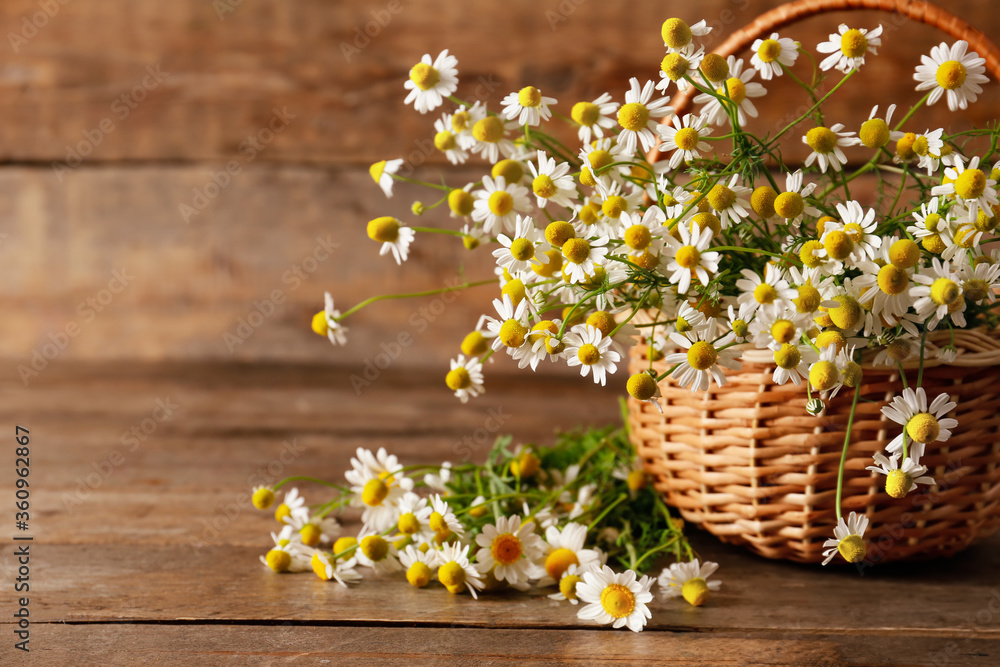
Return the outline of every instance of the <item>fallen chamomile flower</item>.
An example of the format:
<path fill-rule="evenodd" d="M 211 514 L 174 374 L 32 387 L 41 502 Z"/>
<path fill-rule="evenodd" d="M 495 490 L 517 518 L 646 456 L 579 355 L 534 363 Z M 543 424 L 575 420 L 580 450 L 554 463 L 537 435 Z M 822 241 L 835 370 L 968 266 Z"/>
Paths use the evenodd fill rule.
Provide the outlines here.
<path fill-rule="evenodd" d="M 582 574 L 582 581 L 576 584 L 576 594 L 580 601 L 587 603 L 578 612 L 578 618 L 585 620 L 593 620 L 600 624 L 611 624 L 615 628 L 626 626 L 634 632 L 640 632 L 651 617 L 647 604 L 652 601 L 651 587 L 655 580 L 647 576 L 637 580 L 635 572 L 631 570 L 616 574 L 610 567 L 606 566 Z"/>
<path fill-rule="evenodd" d="M 677 562 L 664 569 L 660 575 L 658 582 L 665 595 L 670 598 L 681 596 L 690 604 L 694 606 L 702 606 L 707 600 L 710 591 L 717 591 L 721 586 L 721 581 L 708 581 L 709 577 L 716 572 L 719 567 L 717 563 L 707 561 L 701 564 L 697 558 L 688 563 Z"/>

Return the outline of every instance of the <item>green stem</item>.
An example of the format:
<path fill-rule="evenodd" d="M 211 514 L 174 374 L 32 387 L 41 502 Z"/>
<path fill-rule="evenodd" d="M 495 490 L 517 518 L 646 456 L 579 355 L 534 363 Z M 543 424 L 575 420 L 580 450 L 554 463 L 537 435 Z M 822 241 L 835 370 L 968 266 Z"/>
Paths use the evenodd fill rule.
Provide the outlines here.
<path fill-rule="evenodd" d="M 410 227 L 414 232 L 431 233 L 451 235 L 461 237 L 465 236 L 462 232 L 455 230 L 418 226 L 412 226 Z"/>
<path fill-rule="evenodd" d="M 391 299 L 411 298 L 435 295 L 453 291 L 457 291 L 479 286 L 496 283 L 496 279 L 489 279 L 487 280 L 472 282 L 467 282 L 460 285 L 418 292 L 382 295 L 371 297 L 361 302 L 345 312 L 338 319 L 338 321 L 345 319 L 350 315 L 373 303 L 384 300 Z"/>
<path fill-rule="evenodd" d="M 767 142 L 766 147 L 770 147 L 774 145 L 777 140 L 799 123 L 807 118 L 839 89 L 851 78 L 857 73 L 857 69 L 852 69 L 829 91 L 820 99 L 804 114 L 781 130 L 781 131 Z"/>
<path fill-rule="evenodd" d="M 842 501 L 842 494 L 844 475 L 848 449 L 851 437 L 851 432 L 860 394 L 861 384 L 859 381 L 855 388 L 855 392 L 850 414 L 847 422 L 846 431 L 842 453 L 839 466 L 836 493 L 836 506 L 839 517 L 843 514 L 841 505 Z"/>
<path fill-rule="evenodd" d="M 617 499 L 606 508 L 588 525 L 587 530 L 588 533 L 615 507 L 625 501 L 628 497 L 628 493 L 621 493 Z"/>

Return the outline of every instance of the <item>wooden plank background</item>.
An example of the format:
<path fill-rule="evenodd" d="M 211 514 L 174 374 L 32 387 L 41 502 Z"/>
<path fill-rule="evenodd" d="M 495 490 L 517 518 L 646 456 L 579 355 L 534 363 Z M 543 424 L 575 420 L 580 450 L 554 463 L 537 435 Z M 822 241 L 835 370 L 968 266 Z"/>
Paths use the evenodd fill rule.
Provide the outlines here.
<path fill-rule="evenodd" d="M 11 0 L 0 6 L 0 34 L 6 35 L 0 79 L 0 269 L 4 325 L 0 330 L 0 356 L 20 364 L 82 360 L 263 359 L 363 365 L 405 330 L 418 342 L 400 353 L 400 365 L 443 364 L 496 292 L 485 287 L 443 308 L 426 331 L 409 323 L 424 303 L 382 303 L 351 323 L 351 348 L 335 351 L 306 328 L 328 288 L 345 307 L 370 294 L 444 286 L 462 260 L 470 277 L 490 276 L 492 261 L 485 251 L 467 254 L 450 238 L 418 238 L 411 261 L 400 271 L 365 237 L 364 222 L 380 214 L 408 215 L 408 203 L 421 192 L 404 187 L 387 203 L 366 175 L 369 162 L 419 151 L 433 120 L 402 107 L 407 69 L 425 52 L 448 48 L 459 57 L 462 97 L 481 96 L 494 105 L 509 91 L 531 82 L 568 105 L 606 90 L 621 98 L 629 76 L 655 77 L 662 51 L 658 26 L 669 15 L 706 19 L 715 26 L 712 44 L 775 3 L 761 0 L 705 0 L 696 9 L 682 3 L 605 3 L 586 0 L 451 3 L 443 0 L 321 1 L 95 0 L 62 4 Z M 923 25 L 899 24 L 889 16 L 864 12 L 813 19 L 787 32 L 812 48 L 842 20 L 869 27 L 880 21 L 888 27 L 882 51 L 828 110 L 830 117 L 856 126 L 875 102 L 911 103 L 920 97 L 913 89 L 912 66 L 941 36 Z M 956 0 L 947 7 L 990 34 L 1000 34 L 1000 17 L 975 0 Z M 212 187 L 212 178 L 232 160 L 241 170 L 187 222 L 178 209 Z M 795 113 L 799 99 L 774 88 L 761 105 L 762 115 L 774 120 Z M 1000 97 L 993 83 L 962 121 L 982 124 L 996 115 Z M 267 127 L 276 110 L 293 118 L 252 156 L 241 144 Z M 480 168 L 450 168 L 431 155 L 426 166 L 431 181 L 440 169 L 456 185 L 478 177 Z M 246 340 L 234 345 L 224 341 L 255 309 L 270 313 Z M 959 122 L 941 104 L 918 117 L 916 130 Z M 324 262 L 308 262 L 323 243 L 339 245 Z M 128 285 L 113 294 L 115 271 L 125 270 Z M 315 268 L 296 281 L 288 273 L 304 263 Z M 71 151 L 88 153 L 74 169 L 54 166 L 76 164 Z M 277 294 L 282 302 L 272 310 L 265 302 Z M 345 51 L 358 38 L 359 52 Z M 357 35 L 376 33 L 367 44 Z"/>

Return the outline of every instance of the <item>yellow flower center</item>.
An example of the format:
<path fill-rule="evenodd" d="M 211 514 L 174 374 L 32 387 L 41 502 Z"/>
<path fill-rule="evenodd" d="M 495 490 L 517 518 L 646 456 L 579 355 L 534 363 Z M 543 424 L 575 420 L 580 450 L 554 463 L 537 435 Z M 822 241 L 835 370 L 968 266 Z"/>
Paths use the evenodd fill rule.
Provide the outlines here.
<path fill-rule="evenodd" d="M 708 228 L 712 229 L 714 235 L 721 233 L 721 222 L 717 216 L 709 212 L 701 212 L 691 218 L 691 231 L 696 234 L 703 230 Z M 707 199 L 702 202 L 705 206 L 709 205 Z M 694 229 L 697 224 L 697 230 Z"/>
<path fill-rule="evenodd" d="M 963 290 L 964 296 L 974 302 L 978 302 L 987 297 L 990 291 L 989 285 L 985 280 L 979 279 L 969 279 L 963 283 Z"/>
<path fill-rule="evenodd" d="M 776 364 L 783 369 L 790 370 L 796 368 L 801 362 L 801 351 L 794 345 L 785 342 L 778 350 L 774 351 L 773 357 Z"/>
<path fill-rule="evenodd" d="M 890 139 L 890 130 L 884 120 L 876 118 L 872 118 L 863 123 L 859 133 L 859 137 L 865 146 L 872 149 L 878 149 L 885 145 Z"/>
<path fill-rule="evenodd" d="M 460 110 L 453 114 L 451 120 L 451 125 L 454 132 L 459 133 L 467 129 L 468 125 L 471 120 L 471 114 L 466 110 Z"/>
<path fill-rule="evenodd" d="M 398 528 L 400 532 L 409 535 L 416 533 L 420 527 L 419 519 L 411 512 L 406 512 L 408 513 L 401 514 L 398 521 Z"/>
<path fill-rule="evenodd" d="M 929 231 L 936 232 L 942 219 L 940 215 L 936 213 L 931 213 L 925 217 L 924 222 L 924 227 Z"/>
<path fill-rule="evenodd" d="M 813 365 L 810 369 L 809 374 L 809 380 L 814 389 L 818 391 L 826 391 L 831 389 L 836 385 L 839 380 L 839 371 L 834 363 L 825 360 L 821 360 Z"/>
<path fill-rule="evenodd" d="M 284 503 L 280 503 L 277 507 L 274 514 L 275 518 L 279 523 L 283 523 L 285 518 L 291 516 L 291 510 L 289 506 Z"/>
<path fill-rule="evenodd" d="M 751 196 L 751 206 L 755 213 L 762 218 L 766 219 L 776 216 L 775 204 L 778 194 L 771 186 L 767 185 L 756 187 Z"/>
<path fill-rule="evenodd" d="M 602 592 L 600 598 L 601 604 L 604 610 L 614 618 L 621 618 L 629 616 L 635 608 L 636 600 L 635 596 L 629 588 L 620 584 L 609 584 Z"/>
<path fill-rule="evenodd" d="M 389 553 L 389 543 L 379 535 L 371 535 L 362 539 L 360 543 L 360 549 L 365 556 L 374 562 L 379 562 L 385 559 Z"/>
<path fill-rule="evenodd" d="M 911 352 L 910 343 L 904 339 L 896 339 L 887 346 L 887 353 L 889 357 L 897 361 L 904 361 L 909 357 Z"/>
<path fill-rule="evenodd" d="M 594 344 L 585 344 L 579 348 L 577 356 L 581 363 L 588 366 L 593 365 L 599 362 L 601 358 L 599 350 Z"/>
<path fill-rule="evenodd" d="M 521 557 L 523 552 L 522 543 L 518 537 L 510 533 L 504 533 L 497 536 L 493 541 L 491 548 L 491 553 L 494 560 L 498 563 L 505 565 L 510 565 L 518 561 Z"/>
<path fill-rule="evenodd" d="M 796 331 L 796 327 L 791 321 L 784 319 L 778 319 L 771 326 L 770 332 L 775 341 L 782 343 L 788 343 L 795 338 Z"/>
<path fill-rule="evenodd" d="M 490 211 L 497 216 L 505 216 L 509 214 L 513 208 L 513 198 L 507 191 L 497 190 L 489 195 L 488 204 Z"/>
<path fill-rule="evenodd" d="M 708 341 L 697 341 L 689 349 L 687 353 L 687 359 L 690 366 L 696 370 L 702 371 L 710 368 L 717 362 L 718 352 Z"/>
<path fill-rule="evenodd" d="M 572 238 L 566 241 L 562 247 L 563 255 L 571 262 L 575 264 L 581 264 L 589 258 L 590 254 L 590 245 L 588 241 L 584 239 Z"/>
<path fill-rule="evenodd" d="M 542 96 L 539 90 L 532 86 L 526 86 L 519 91 L 518 96 L 518 102 L 523 107 L 532 108 L 540 106 L 542 100 Z"/>
<path fill-rule="evenodd" d="M 434 140 L 434 144 L 437 149 L 442 152 L 454 149 L 457 145 L 457 140 L 455 136 L 452 132 L 445 130 L 435 134 Z"/>
<path fill-rule="evenodd" d="M 683 584 L 681 591 L 683 598 L 690 604 L 694 606 L 701 606 L 707 600 L 709 593 L 707 582 L 702 578 L 696 577 L 688 580 Z"/>
<path fill-rule="evenodd" d="M 292 559 L 290 553 L 280 549 L 272 549 L 266 554 L 265 559 L 269 568 L 278 573 L 287 572 L 290 568 Z"/>
<path fill-rule="evenodd" d="M 700 252 L 695 246 L 687 245 L 677 250 L 675 255 L 675 259 L 680 266 L 687 269 L 692 269 L 698 266 L 700 259 Z"/>
<path fill-rule="evenodd" d="M 641 103 L 632 102 L 626 104 L 621 107 L 618 113 L 618 122 L 624 129 L 638 132 L 647 126 L 650 115 L 649 110 Z"/>
<path fill-rule="evenodd" d="M 254 492 L 252 498 L 252 504 L 259 510 L 264 510 L 270 507 L 273 503 L 275 499 L 275 495 L 272 489 L 265 487 L 266 488 L 261 488 Z"/>
<path fill-rule="evenodd" d="M 826 234 L 826 236 L 823 242 L 823 246 L 831 258 L 838 260 L 843 260 L 850 256 L 854 249 L 855 243 L 845 231 L 835 230 Z"/>
<path fill-rule="evenodd" d="M 859 243 L 864 239 L 865 233 L 860 224 L 852 222 L 850 223 L 845 223 L 843 231 L 854 243 Z"/>
<path fill-rule="evenodd" d="M 386 216 L 369 221 L 367 228 L 367 233 L 372 240 L 383 243 L 390 243 L 395 242 L 398 238 L 398 232 L 400 225 L 399 221 L 392 217 Z"/>
<path fill-rule="evenodd" d="M 546 174 L 541 174 L 533 180 L 532 187 L 534 193 L 540 197 L 547 199 L 552 197 L 557 193 L 558 189 L 551 177 Z"/>
<path fill-rule="evenodd" d="M 672 52 L 665 55 L 661 62 L 661 69 L 667 76 L 670 80 L 675 81 L 679 80 L 687 73 L 690 68 L 690 62 L 678 52 Z"/>
<path fill-rule="evenodd" d="M 927 250 L 932 253 L 942 253 L 947 247 L 940 235 L 936 233 L 923 237 L 920 244 Z"/>
<path fill-rule="evenodd" d="M 821 296 L 818 290 L 810 284 L 803 284 L 798 287 L 798 297 L 792 301 L 796 306 L 798 312 L 803 313 L 810 313 L 815 311 L 819 306 L 821 302 Z"/>
<path fill-rule="evenodd" d="M 637 224 L 629 227 L 626 231 L 623 237 L 626 244 L 632 249 L 641 251 L 646 249 L 649 245 L 652 239 L 651 234 L 648 228 L 641 224 Z"/>
<path fill-rule="evenodd" d="M 956 302 L 961 296 L 961 289 L 958 284 L 951 280 L 946 278 L 937 278 L 931 286 L 930 296 L 933 302 L 939 305 L 950 305 Z"/>
<path fill-rule="evenodd" d="M 661 27 L 661 35 L 666 46 L 673 49 L 680 49 L 688 45 L 692 39 L 692 32 L 687 23 L 678 18 L 671 18 L 664 21 Z"/>
<path fill-rule="evenodd" d="M 967 75 L 967 71 L 965 67 L 961 62 L 951 60 L 943 63 L 939 66 L 936 75 L 936 81 L 941 88 L 948 90 L 952 90 L 960 87 L 964 84 Z"/>
<path fill-rule="evenodd" d="M 776 289 L 768 283 L 760 283 L 754 290 L 753 294 L 757 303 L 762 304 L 770 304 L 774 302 L 778 295 Z"/>
<path fill-rule="evenodd" d="M 507 319 L 500 328 L 499 337 L 502 343 L 508 347 L 517 348 L 523 344 L 528 330 L 522 323 L 515 319 Z"/>
<path fill-rule="evenodd" d="M 522 261 L 526 261 L 534 256 L 534 244 L 526 238 L 517 238 L 512 241 L 510 249 L 512 255 L 515 260 Z"/>
<path fill-rule="evenodd" d="M 749 326 L 747 322 L 741 319 L 737 319 L 732 322 L 732 330 L 737 336 L 742 338 L 748 335 L 749 330 Z"/>
<path fill-rule="evenodd" d="M 887 264 L 878 271 L 877 280 L 880 290 L 889 295 L 895 295 L 900 294 L 906 290 L 909 285 L 909 278 L 905 270 L 893 264 Z"/>
<path fill-rule="evenodd" d="M 727 95 L 735 104 L 739 105 L 746 97 L 746 87 L 743 81 L 737 77 L 731 77 L 726 80 L 725 87 L 721 86 L 717 88 L 717 93 L 723 96 Z"/>
<path fill-rule="evenodd" d="M 572 119 L 581 125 L 589 127 L 594 125 L 598 120 L 600 116 L 600 110 L 598 106 L 590 102 L 579 102 L 572 107 L 571 114 Z"/>
<path fill-rule="evenodd" d="M 519 458 L 511 463 L 511 472 L 517 476 L 524 478 L 528 478 L 534 476 L 539 470 L 541 466 L 541 459 L 530 450 L 522 453 Z"/>
<path fill-rule="evenodd" d="M 713 209 L 720 211 L 724 210 L 732 206 L 735 202 L 737 198 L 735 192 L 725 185 L 717 184 L 708 193 L 707 198 Z"/>
<path fill-rule="evenodd" d="M 582 580 L 580 576 L 574 575 L 569 575 L 562 578 L 559 583 L 559 592 L 568 600 L 577 600 L 576 589 L 577 584 Z"/>
<path fill-rule="evenodd" d="M 848 29 L 841 37 L 841 50 L 843 54 L 849 58 L 858 58 L 864 55 L 868 47 L 868 42 L 866 36 L 857 29 Z"/>
<path fill-rule="evenodd" d="M 616 327 L 617 323 L 612 315 L 606 311 L 595 311 L 586 318 L 586 323 L 598 329 L 604 336 L 608 336 Z"/>
<path fill-rule="evenodd" d="M 367 481 L 363 488 L 362 495 L 362 501 L 369 506 L 379 506 L 387 498 L 389 491 L 388 485 L 380 479 L 377 478 Z"/>
<path fill-rule="evenodd" d="M 548 242 L 555 247 L 562 248 L 563 244 L 568 240 L 575 237 L 575 230 L 572 224 L 565 221 L 554 221 L 547 226 L 545 230 L 545 237 Z"/>
<path fill-rule="evenodd" d="M 674 136 L 674 142 L 677 146 L 679 150 L 686 151 L 690 151 L 696 149 L 700 139 L 698 131 L 693 128 L 687 127 L 676 132 Z"/>
<path fill-rule="evenodd" d="M 853 297 L 849 295 L 838 295 L 832 299 L 840 304 L 836 308 L 831 308 L 828 313 L 835 326 L 841 329 L 850 329 L 857 324 L 861 316 L 861 307 L 858 301 Z"/>
<path fill-rule="evenodd" d="M 451 390 L 455 391 L 469 388 L 472 384 L 470 375 L 467 369 L 463 367 L 458 367 L 448 372 L 445 380 L 446 384 Z"/>
<path fill-rule="evenodd" d="M 784 192 L 776 196 L 773 205 L 775 213 L 781 217 L 787 219 L 792 219 L 797 217 L 803 213 L 805 204 L 801 195 L 795 192 Z"/>
<path fill-rule="evenodd" d="M 837 135 L 829 129 L 822 126 L 811 128 L 806 135 L 807 144 L 815 152 L 819 154 L 827 154 L 833 152 L 837 144 Z"/>
<path fill-rule="evenodd" d="M 844 385 L 850 388 L 856 387 L 860 382 L 863 376 L 863 370 L 860 364 L 850 360 L 842 371 Z"/>
<path fill-rule="evenodd" d="M 822 332 L 816 336 L 815 341 L 816 345 L 821 349 L 833 345 L 838 352 L 846 346 L 846 337 L 839 331 L 831 329 Z"/>
<path fill-rule="evenodd" d="M 907 433 L 913 441 L 921 443 L 928 443 L 936 441 L 940 433 L 940 425 L 936 417 L 930 413 L 922 412 L 914 415 L 909 419 L 905 427 Z"/>
<path fill-rule="evenodd" d="M 912 145 L 912 149 L 915 154 L 919 156 L 926 156 L 929 151 L 929 142 L 925 136 L 919 135 Z"/>
<path fill-rule="evenodd" d="M 544 566 L 547 574 L 555 580 L 559 580 L 565 571 L 572 565 L 579 565 L 579 561 L 575 552 L 566 548 L 560 548 L 553 551 L 546 557 Z"/>
<path fill-rule="evenodd" d="M 647 373 L 642 372 L 631 375 L 627 382 L 627 390 L 629 394 L 638 400 L 649 400 L 655 395 L 657 388 L 656 381 Z"/>
<path fill-rule="evenodd" d="M 800 250 L 799 257 L 805 266 L 813 269 L 823 263 L 823 257 L 817 254 L 820 251 L 825 249 L 824 244 L 816 240 L 810 240 L 805 243 Z"/>
<path fill-rule="evenodd" d="M 488 116 L 475 123 L 472 130 L 474 138 L 481 142 L 490 143 L 495 143 L 500 141 L 504 135 L 504 125 L 500 118 L 496 116 Z"/>
<path fill-rule="evenodd" d="M 474 208 L 474 198 L 470 193 L 460 189 L 453 189 L 448 196 L 448 203 L 450 210 L 459 216 L 467 216 L 471 214 Z"/>
<path fill-rule="evenodd" d="M 602 210 L 604 215 L 612 219 L 617 219 L 620 217 L 621 213 L 627 210 L 627 201 L 621 196 L 614 195 L 607 198 L 602 204 Z"/>
<path fill-rule="evenodd" d="M 703 59 L 699 68 L 709 81 L 716 82 L 722 81 L 729 73 L 728 61 L 720 55 L 715 53 L 708 53 Z"/>
<path fill-rule="evenodd" d="M 439 534 L 444 534 L 450 530 L 443 515 L 438 512 L 433 512 L 429 518 L 429 525 L 432 530 Z"/>
<path fill-rule="evenodd" d="M 412 564 L 406 573 L 406 579 L 411 585 L 418 588 L 422 588 L 428 585 L 432 577 L 432 571 L 428 565 L 422 562 L 418 561 Z"/>
<path fill-rule="evenodd" d="M 420 90 L 425 91 L 432 89 L 440 82 L 440 73 L 433 67 L 424 63 L 419 63 L 411 68 L 409 76 Z"/>
<path fill-rule="evenodd" d="M 866 555 L 866 547 L 863 538 L 857 535 L 849 535 L 840 541 L 837 548 L 842 557 L 849 563 L 857 563 L 864 559 Z"/>
<path fill-rule="evenodd" d="M 963 199 L 969 200 L 978 198 L 984 193 L 987 183 L 987 178 L 983 171 L 976 169 L 965 169 L 959 176 L 955 183 L 955 190 L 957 195 Z"/>
<path fill-rule="evenodd" d="M 322 533 L 320 529 L 315 524 L 307 523 L 299 530 L 303 544 L 312 547 L 319 543 Z"/>
<path fill-rule="evenodd" d="M 887 494 L 894 498 L 904 498 L 912 485 L 912 476 L 902 470 L 896 469 L 888 473 L 885 486 Z"/>
<path fill-rule="evenodd" d="M 892 264 L 903 269 L 911 268 L 916 265 L 920 258 L 920 252 L 918 244 L 910 239 L 900 239 L 893 243 L 889 252 L 889 257 Z"/>
<path fill-rule="evenodd" d="M 776 39 L 767 39 L 762 41 L 762 42 L 758 48 L 757 53 L 760 60 L 765 63 L 774 62 L 780 56 L 782 49 L 781 45 Z"/>
<path fill-rule="evenodd" d="M 465 572 L 463 567 L 458 562 L 451 561 L 439 567 L 438 572 L 438 577 L 442 584 L 450 588 L 456 587 L 465 583 Z"/>
<path fill-rule="evenodd" d="M 631 491 L 637 491 L 645 487 L 646 483 L 646 474 L 641 470 L 631 470 L 626 477 L 626 482 L 627 488 Z"/>

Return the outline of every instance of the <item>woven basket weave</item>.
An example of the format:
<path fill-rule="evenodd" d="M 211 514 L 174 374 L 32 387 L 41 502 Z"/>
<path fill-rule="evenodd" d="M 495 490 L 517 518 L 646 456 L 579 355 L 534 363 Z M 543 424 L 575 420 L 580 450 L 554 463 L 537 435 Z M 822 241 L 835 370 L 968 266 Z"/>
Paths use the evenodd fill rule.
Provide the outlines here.
<path fill-rule="evenodd" d="M 805 386 L 775 385 L 771 380 L 773 364 L 769 352 L 746 349 L 741 371 L 724 369 L 728 384 L 697 393 L 678 386 L 671 377 L 660 383 L 662 413 L 649 403 L 629 399 L 631 437 L 655 486 L 687 521 L 701 526 L 724 541 L 744 545 L 763 556 L 805 562 L 821 562 L 823 542 L 832 536 L 838 514 L 835 504 L 837 473 L 854 392 L 843 390 L 819 416 L 807 414 Z M 952 415 L 960 424 L 947 442 L 929 446 L 922 460 L 937 483 L 896 500 L 884 493 L 884 477 L 864 469 L 901 429 L 881 414 L 881 408 L 902 389 L 898 371 L 864 363 L 864 378 L 848 451 L 843 492 L 843 510 L 866 515 L 871 521 L 867 562 L 951 555 L 1000 527 L 1000 331 L 960 330 L 954 333 L 959 356 L 948 365 L 934 358 L 935 349 L 951 340 L 947 330 L 930 333 L 923 382 L 929 397 L 947 391 L 959 405 Z M 941 29 L 956 39 L 965 39 L 985 59 L 995 82 L 1000 78 L 1000 50 L 982 34 L 956 17 L 929 3 L 900 0 L 801 0 L 771 10 L 729 38 L 715 51 L 724 56 L 736 53 L 777 28 L 818 13 L 851 9 L 873 9 L 895 12 Z M 630 373 L 650 368 L 645 343 L 631 348 Z M 683 114 L 693 90 L 672 99 L 674 113 Z M 653 313 L 638 313 L 635 323 L 653 323 Z M 916 378 L 916 362 L 904 365 L 911 384 Z M 668 370 L 662 361 L 651 364 L 658 373 Z M 648 157 L 658 160 L 655 148 Z"/>

